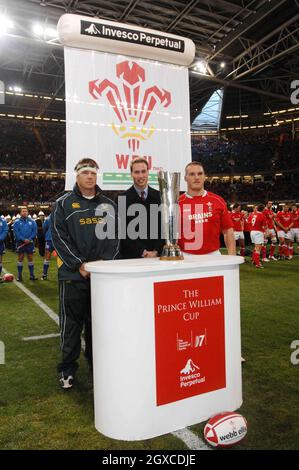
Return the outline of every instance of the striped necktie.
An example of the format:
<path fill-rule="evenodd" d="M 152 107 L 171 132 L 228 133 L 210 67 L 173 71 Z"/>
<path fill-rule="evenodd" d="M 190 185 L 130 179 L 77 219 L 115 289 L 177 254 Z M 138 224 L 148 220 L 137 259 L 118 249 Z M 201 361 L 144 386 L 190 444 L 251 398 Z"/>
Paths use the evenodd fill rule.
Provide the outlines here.
<path fill-rule="evenodd" d="M 143 191 L 141 191 L 141 198 L 144 203 L 146 200 L 146 193 L 143 189 Z"/>

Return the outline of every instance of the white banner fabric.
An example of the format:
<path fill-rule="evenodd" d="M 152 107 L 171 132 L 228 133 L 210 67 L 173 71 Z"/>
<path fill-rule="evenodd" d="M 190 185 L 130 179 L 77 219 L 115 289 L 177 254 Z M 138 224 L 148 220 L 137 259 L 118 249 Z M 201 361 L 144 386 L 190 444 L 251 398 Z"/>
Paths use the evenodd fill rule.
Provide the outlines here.
<path fill-rule="evenodd" d="M 67 141 L 66 158 L 66 189 L 71 189 L 75 181 L 74 165 L 81 159 L 86 157 L 95 159 L 100 166 L 99 185 L 105 190 L 116 190 L 127 189 L 132 183 L 130 175 L 130 161 L 139 156 L 145 157 L 149 163 L 150 171 L 149 184 L 157 187 L 157 172 L 161 170 L 182 172 L 186 164 L 191 161 L 188 69 L 184 67 L 112 54 L 65 47 L 66 111 L 66 137 Z"/>

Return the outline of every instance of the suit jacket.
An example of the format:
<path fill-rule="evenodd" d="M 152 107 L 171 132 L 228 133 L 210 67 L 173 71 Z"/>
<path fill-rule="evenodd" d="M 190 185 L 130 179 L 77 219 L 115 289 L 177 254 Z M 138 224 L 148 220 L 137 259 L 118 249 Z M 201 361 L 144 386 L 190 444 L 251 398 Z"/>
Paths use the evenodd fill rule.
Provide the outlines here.
<path fill-rule="evenodd" d="M 159 212 L 157 223 L 157 237 L 151 239 L 150 226 L 151 223 L 150 218 L 150 208 L 153 203 L 158 206 L 161 204 L 160 193 L 156 190 L 148 186 L 148 194 L 145 202 L 144 203 L 133 186 L 131 186 L 122 196 L 126 196 L 126 213 L 132 204 L 142 204 L 146 210 L 146 218 L 147 226 L 140 227 L 138 222 L 135 228 L 136 232 L 141 231 L 141 236 L 136 239 L 130 239 L 127 232 L 128 226 L 136 217 L 139 218 L 138 210 L 134 216 L 128 216 L 127 213 L 125 218 L 121 216 L 120 224 L 123 226 L 122 233 L 125 225 L 126 239 L 121 239 L 120 246 L 120 257 L 124 259 L 141 258 L 144 250 L 152 251 L 155 250 L 160 254 L 164 245 L 164 241 L 161 237 L 161 215 Z M 143 239 L 143 234 L 146 237 Z"/>

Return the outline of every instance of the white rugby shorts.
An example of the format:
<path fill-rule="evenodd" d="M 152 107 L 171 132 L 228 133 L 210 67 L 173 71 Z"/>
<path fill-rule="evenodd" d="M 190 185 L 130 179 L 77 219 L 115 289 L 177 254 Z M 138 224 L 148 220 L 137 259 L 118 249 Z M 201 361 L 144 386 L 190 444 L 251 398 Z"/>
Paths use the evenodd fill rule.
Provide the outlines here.
<path fill-rule="evenodd" d="M 287 231 L 289 232 L 282 231 L 284 230 L 279 230 L 277 233 L 278 237 L 280 238 L 284 238 L 288 240 L 292 240 L 292 237 L 291 230 Z"/>
<path fill-rule="evenodd" d="M 250 232 L 251 242 L 254 244 L 260 244 L 260 245 L 264 244 L 264 233 L 260 231 L 252 231 Z"/>
<path fill-rule="evenodd" d="M 244 232 L 242 231 L 234 231 L 234 233 L 235 241 L 240 240 L 244 240 L 245 236 L 244 238 Z"/>
<path fill-rule="evenodd" d="M 277 242 L 277 238 L 275 229 L 271 228 L 273 229 L 268 229 L 268 230 L 265 234 L 265 243 L 269 237 L 270 238 L 272 242 L 276 243 Z"/>
<path fill-rule="evenodd" d="M 299 243 L 299 228 L 291 228 L 291 236 L 292 238 L 290 239 L 294 242 L 295 242 Z"/>

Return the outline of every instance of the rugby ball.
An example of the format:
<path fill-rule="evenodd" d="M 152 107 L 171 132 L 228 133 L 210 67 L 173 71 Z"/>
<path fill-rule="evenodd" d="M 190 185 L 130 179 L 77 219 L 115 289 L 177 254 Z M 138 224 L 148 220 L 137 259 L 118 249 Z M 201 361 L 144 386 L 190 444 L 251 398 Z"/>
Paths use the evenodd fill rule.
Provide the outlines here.
<path fill-rule="evenodd" d="M 12 282 L 14 279 L 14 275 L 9 273 L 7 273 L 3 275 L 2 280 L 4 282 Z"/>
<path fill-rule="evenodd" d="M 211 446 L 216 447 L 228 447 L 240 442 L 242 440 L 243 440 L 247 433 L 247 422 L 245 418 L 241 415 L 237 413 L 231 412 L 225 412 L 216 415 L 211 418 L 210 419 L 205 426 L 204 431 L 204 436 L 206 440 Z"/>

